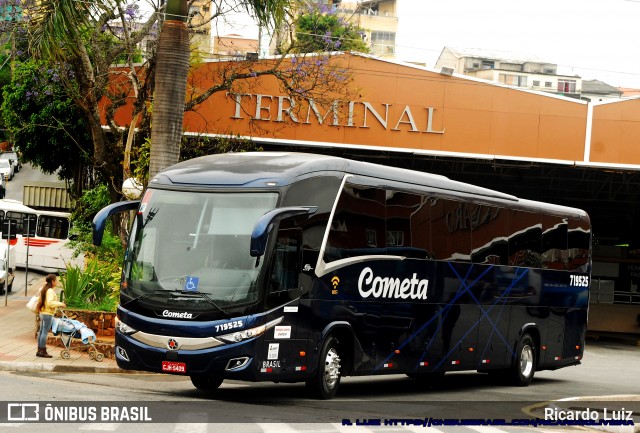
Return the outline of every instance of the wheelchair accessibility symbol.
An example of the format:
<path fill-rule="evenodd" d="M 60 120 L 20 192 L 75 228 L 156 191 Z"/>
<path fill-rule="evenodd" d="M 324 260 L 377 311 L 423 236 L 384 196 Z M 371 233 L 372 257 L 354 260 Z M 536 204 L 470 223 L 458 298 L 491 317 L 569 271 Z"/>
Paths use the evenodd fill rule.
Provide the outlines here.
<path fill-rule="evenodd" d="M 199 278 L 197 277 L 190 277 L 188 276 L 185 283 L 184 290 L 185 291 L 196 291 L 198 290 Z"/>

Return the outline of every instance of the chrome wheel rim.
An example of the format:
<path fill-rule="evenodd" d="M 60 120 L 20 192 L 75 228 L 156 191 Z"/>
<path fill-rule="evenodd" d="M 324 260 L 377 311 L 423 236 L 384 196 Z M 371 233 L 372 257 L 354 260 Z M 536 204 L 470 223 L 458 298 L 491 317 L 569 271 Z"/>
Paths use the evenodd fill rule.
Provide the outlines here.
<path fill-rule="evenodd" d="M 526 344 L 522 349 L 521 353 L 520 362 L 520 370 L 521 374 L 525 377 L 529 377 L 533 370 L 533 364 L 534 356 L 532 347 Z"/>
<path fill-rule="evenodd" d="M 333 389 L 336 385 L 339 379 L 340 375 L 340 358 L 335 348 L 331 347 L 327 352 L 325 360 L 324 375 L 324 381 L 327 389 Z"/>

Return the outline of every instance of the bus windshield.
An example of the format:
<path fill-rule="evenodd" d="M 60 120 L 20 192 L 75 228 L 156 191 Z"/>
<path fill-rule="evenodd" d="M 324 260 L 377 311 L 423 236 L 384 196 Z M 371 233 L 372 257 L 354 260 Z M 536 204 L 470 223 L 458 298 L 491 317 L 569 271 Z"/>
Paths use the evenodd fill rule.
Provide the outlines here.
<path fill-rule="evenodd" d="M 261 267 L 250 254 L 250 236 L 256 221 L 262 214 L 276 207 L 278 194 L 274 192 L 254 193 L 210 193 L 158 190 L 150 189 L 145 195 L 136 219 L 125 259 L 123 294 L 130 299 L 124 303 L 135 301 L 150 308 L 159 307 L 168 302 L 175 308 L 187 307 L 192 311 L 207 311 L 252 303 L 258 299 L 257 278 Z"/>

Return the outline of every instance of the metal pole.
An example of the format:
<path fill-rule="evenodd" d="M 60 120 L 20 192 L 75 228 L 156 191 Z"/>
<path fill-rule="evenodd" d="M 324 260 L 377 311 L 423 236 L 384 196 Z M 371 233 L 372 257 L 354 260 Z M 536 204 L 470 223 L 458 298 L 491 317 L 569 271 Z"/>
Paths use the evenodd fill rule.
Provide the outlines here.
<path fill-rule="evenodd" d="M 30 230 L 30 225 L 31 217 L 27 215 L 27 226 L 26 237 L 23 234 L 23 239 L 26 238 L 26 252 L 25 263 L 26 263 L 25 268 L 25 297 L 27 296 L 28 278 L 28 270 L 29 256 L 30 236 L 29 238 Z"/>
<path fill-rule="evenodd" d="M 5 277 L 3 283 L 3 287 L 5 295 L 5 306 L 9 305 L 8 304 L 8 288 L 7 284 L 8 274 L 8 263 L 10 243 L 11 233 L 11 227 L 10 220 L 6 220 L 9 222 L 8 226 L 7 235 L 8 233 L 7 240 L 7 250 L 5 258 Z"/>

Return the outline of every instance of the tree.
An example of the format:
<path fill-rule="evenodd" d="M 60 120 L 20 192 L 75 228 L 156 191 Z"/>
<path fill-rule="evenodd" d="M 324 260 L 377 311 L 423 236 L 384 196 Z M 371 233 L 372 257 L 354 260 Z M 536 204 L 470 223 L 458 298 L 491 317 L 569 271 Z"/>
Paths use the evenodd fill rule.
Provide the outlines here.
<path fill-rule="evenodd" d="M 187 13 L 189 4 L 184 0 L 169 0 L 164 9 L 160 8 L 142 26 L 129 26 L 136 9 L 121 0 L 103 0 L 88 2 L 72 0 L 51 0 L 39 3 L 27 15 L 32 18 L 28 22 L 30 50 L 36 57 L 73 73 L 64 77 L 60 84 L 69 98 L 75 102 L 91 134 L 91 146 L 85 146 L 90 169 L 109 185 L 110 196 L 114 202 L 120 198 L 119 188 L 123 178 L 140 171 L 141 163 L 129 169 L 129 154 L 139 154 L 142 162 L 151 163 L 151 175 L 178 161 L 184 111 L 192 109 L 216 92 L 237 91 L 244 86 L 250 86 L 262 75 L 275 76 L 292 99 L 311 97 L 319 103 L 323 96 L 344 93 L 348 83 L 343 70 L 328 65 L 327 55 L 305 54 L 287 55 L 294 51 L 295 43 L 284 49 L 281 56 L 266 62 L 239 61 L 219 73 L 205 88 L 192 81 L 185 97 L 181 89 L 189 73 L 188 50 L 184 33 L 193 25 Z M 259 22 L 272 28 L 285 19 L 291 0 L 211 0 L 211 20 L 223 20 L 227 13 L 243 8 L 252 12 Z M 161 36 L 157 50 L 148 53 L 147 62 L 142 67 L 135 65 L 138 42 L 159 32 Z M 118 109 L 134 100 L 133 118 L 128 129 L 122 130 L 114 119 Z M 83 187 L 92 187 L 79 179 L 76 192 L 79 196 Z M 148 142 L 151 134 L 150 153 L 144 145 Z"/>
<path fill-rule="evenodd" d="M 61 84 L 63 75 L 70 73 L 56 65 L 52 66 L 42 61 L 30 60 L 19 64 L 16 68 L 12 83 L 5 86 L 3 92 L 2 112 L 5 123 L 12 131 L 16 142 L 20 143 L 20 150 L 24 159 L 41 168 L 44 172 L 52 174 L 58 172 L 63 179 L 70 179 L 79 184 L 86 166 L 90 164 L 91 146 L 91 136 L 83 115 L 73 100 L 67 96 L 66 90 Z"/>
<path fill-rule="evenodd" d="M 30 16 L 29 27 L 30 52 L 38 58 L 45 59 L 51 64 L 56 64 L 73 72 L 73 79 L 68 79 L 72 75 L 64 75 L 62 83 L 68 95 L 81 111 L 91 134 L 92 150 L 90 156 L 92 168 L 109 183 L 112 199 L 116 201 L 123 176 L 122 161 L 124 131 L 120 131 L 113 119 L 114 111 L 124 104 L 129 94 L 128 87 L 134 86 L 137 94 L 143 94 L 141 81 L 134 63 L 137 44 L 150 32 L 157 20 L 155 13 L 141 28 L 135 30 L 128 23 L 136 17 L 132 7 L 122 0 L 102 0 L 93 2 L 80 2 L 73 0 L 50 0 L 32 5 L 26 15 Z M 126 68 L 110 72 L 111 65 L 126 58 Z M 128 80 L 127 91 L 117 84 L 114 73 Z M 103 128 L 103 118 L 112 127 L 108 131 Z M 83 185 L 75 185 L 78 196 Z M 109 103 L 101 106 L 106 96 Z"/>
<path fill-rule="evenodd" d="M 324 5 L 312 5 L 306 13 L 301 14 L 296 23 L 295 32 L 297 43 L 295 51 L 303 53 L 341 51 L 355 51 L 365 53 L 370 51 L 362 38 L 364 30 L 347 21 L 345 14 L 336 9 L 331 9 Z"/>
<path fill-rule="evenodd" d="M 168 0 L 166 10 L 167 17 L 161 30 L 158 44 L 154 101 L 151 136 L 151 150 L 149 168 L 149 179 L 164 168 L 178 162 L 180 153 L 186 90 L 189 66 L 189 50 L 187 24 L 188 4 L 186 0 Z M 242 0 L 235 3 L 252 12 L 259 24 L 263 26 L 278 26 L 284 19 L 290 0 Z M 214 1 L 215 9 L 211 19 L 224 16 L 225 11 L 234 10 L 238 7 L 223 0 Z"/>

